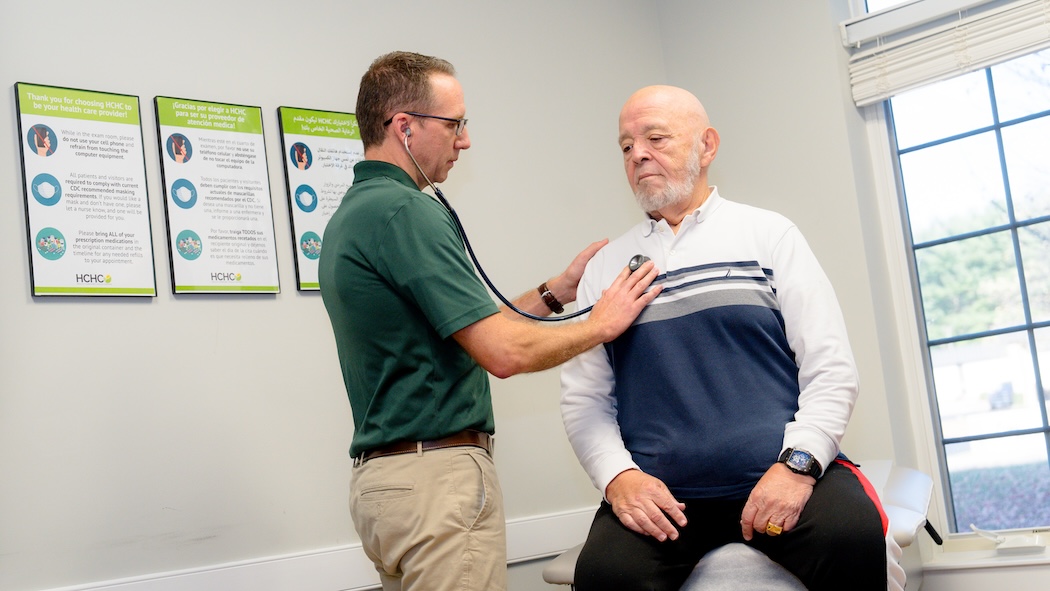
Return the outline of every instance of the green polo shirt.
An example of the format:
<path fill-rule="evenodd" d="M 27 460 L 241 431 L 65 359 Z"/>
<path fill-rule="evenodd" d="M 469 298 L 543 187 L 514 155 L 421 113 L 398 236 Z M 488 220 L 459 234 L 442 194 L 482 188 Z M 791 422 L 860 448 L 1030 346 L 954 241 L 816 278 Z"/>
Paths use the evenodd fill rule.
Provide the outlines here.
<path fill-rule="evenodd" d="M 325 229 L 318 269 L 321 294 L 333 327 L 342 374 L 353 413 L 355 430 L 350 450 L 352 456 L 392 442 L 437 439 L 469 428 L 494 433 L 493 413 L 487 372 L 450 336 L 457 331 L 499 311 L 474 272 L 449 212 L 434 198 L 418 190 L 410 176 L 397 166 L 377 161 L 361 161 L 354 168 L 355 180 Z"/>

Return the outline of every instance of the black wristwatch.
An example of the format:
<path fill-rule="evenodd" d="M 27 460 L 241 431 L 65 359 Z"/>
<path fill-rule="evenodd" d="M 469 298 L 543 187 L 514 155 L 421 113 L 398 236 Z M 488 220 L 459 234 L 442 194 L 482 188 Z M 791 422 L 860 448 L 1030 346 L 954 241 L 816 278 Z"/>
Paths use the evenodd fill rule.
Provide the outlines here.
<path fill-rule="evenodd" d="M 788 448 L 783 451 L 778 459 L 778 463 L 783 463 L 791 470 L 796 473 L 811 476 L 818 480 L 822 472 L 822 468 L 819 462 L 807 451 L 792 448 Z"/>

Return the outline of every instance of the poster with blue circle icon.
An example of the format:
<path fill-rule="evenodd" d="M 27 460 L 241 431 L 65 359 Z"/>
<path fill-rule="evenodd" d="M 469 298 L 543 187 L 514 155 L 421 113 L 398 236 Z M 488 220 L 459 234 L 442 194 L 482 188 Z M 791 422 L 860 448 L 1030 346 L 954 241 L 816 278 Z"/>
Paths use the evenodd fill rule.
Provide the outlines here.
<path fill-rule="evenodd" d="M 176 238 L 176 249 L 179 255 L 184 259 L 191 261 L 198 259 L 203 252 L 203 243 L 200 237 L 196 232 L 187 229 L 179 233 Z"/>
<path fill-rule="evenodd" d="M 319 259 L 321 251 L 322 243 L 321 237 L 314 232 L 308 231 L 303 234 L 299 242 L 300 249 L 305 257 L 311 260 L 315 260 Z"/>
<path fill-rule="evenodd" d="M 156 296 L 156 281 L 142 133 L 138 97 L 126 95 L 25 83 L 15 83 L 27 232 L 30 267 L 29 282 L 32 296 Z"/>
<path fill-rule="evenodd" d="M 295 202 L 301 212 L 308 213 L 313 212 L 316 208 L 318 203 L 316 191 L 308 185 L 304 184 L 296 188 L 295 195 Z"/>
<path fill-rule="evenodd" d="M 26 140 L 31 152 L 42 157 L 47 157 L 53 155 L 58 147 L 58 138 L 54 131 L 47 125 L 42 123 L 38 123 L 30 127 Z"/>
<path fill-rule="evenodd" d="M 36 201 L 42 205 L 49 207 L 55 205 L 60 201 L 62 193 L 61 185 L 55 177 L 47 173 L 40 173 L 34 177 L 31 183 L 31 191 Z"/>
<path fill-rule="evenodd" d="M 172 287 L 175 294 L 238 293 L 280 293 L 274 224 L 261 109 L 256 107 L 170 97 L 156 97 L 158 155 L 163 172 Z"/>
<path fill-rule="evenodd" d="M 190 209 L 197 203 L 197 189 L 190 181 L 180 178 L 173 182 L 170 192 L 172 201 L 179 207 L 183 209 Z"/>
<path fill-rule="evenodd" d="M 296 264 L 297 286 L 300 291 L 319 290 L 317 267 L 325 227 L 353 181 L 355 164 L 363 159 L 364 151 L 355 114 L 288 107 L 280 107 L 278 111 L 289 209 Z"/>
<path fill-rule="evenodd" d="M 166 153 L 172 161 L 180 164 L 188 162 L 193 157 L 193 147 L 192 143 L 188 137 L 180 133 L 173 133 L 167 137 L 165 144 Z"/>
<path fill-rule="evenodd" d="M 36 246 L 37 250 L 42 257 L 50 261 L 55 261 L 63 257 L 66 252 L 66 240 L 64 235 L 58 230 L 54 228 L 48 227 L 40 230 L 36 236 Z"/>
<path fill-rule="evenodd" d="M 292 165 L 299 170 L 305 170 L 309 169 L 313 162 L 313 155 L 311 150 L 307 144 L 303 142 L 295 142 L 289 151 L 289 155 Z"/>

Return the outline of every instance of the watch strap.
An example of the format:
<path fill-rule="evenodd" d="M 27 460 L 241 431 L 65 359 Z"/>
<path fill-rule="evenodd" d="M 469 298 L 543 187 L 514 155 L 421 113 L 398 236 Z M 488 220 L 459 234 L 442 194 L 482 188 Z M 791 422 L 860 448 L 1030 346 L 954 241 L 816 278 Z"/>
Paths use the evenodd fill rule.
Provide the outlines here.
<path fill-rule="evenodd" d="M 553 313 L 558 314 L 562 313 L 565 310 L 563 306 L 549 289 L 545 281 L 537 289 L 544 302 Z"/>
<path fill-rule="evenodd" d="M 812 454 L 803 450 L 798 450 L 794 448 L 786 448 L 781 454 L 778 459 L 778 463 L 782 463 L 795 473 L 811 476 L 818 480 L 824 469 Z M 795 452 L 799 452 L 808 456 L 808 460 L 804 466 L 799 467 L 793 466 L 790 461 L 791 457 Z"/>

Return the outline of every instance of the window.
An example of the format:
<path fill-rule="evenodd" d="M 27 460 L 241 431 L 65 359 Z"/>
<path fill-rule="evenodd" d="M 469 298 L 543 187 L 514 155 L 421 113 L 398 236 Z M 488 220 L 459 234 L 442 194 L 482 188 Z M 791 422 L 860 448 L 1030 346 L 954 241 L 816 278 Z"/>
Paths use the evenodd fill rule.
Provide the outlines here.
<path fill-rule="evenodd" d="M 950 528 L 967 532 L 971 523 L 988 530 L 1050 526 L 1050 425 L 1047 412 L 1050 378 L 1050 50 L 1045 50 L 898 95 L 887 103 L 914 268 L 914 283 L 921 309 L 938 440 L 948 487 Z"/>
<path fill-rule="evenodd" d="M 866 0 L 866 12 L 871 13 L 904 3 L 907 0 Z"/>

